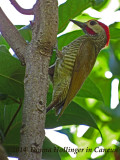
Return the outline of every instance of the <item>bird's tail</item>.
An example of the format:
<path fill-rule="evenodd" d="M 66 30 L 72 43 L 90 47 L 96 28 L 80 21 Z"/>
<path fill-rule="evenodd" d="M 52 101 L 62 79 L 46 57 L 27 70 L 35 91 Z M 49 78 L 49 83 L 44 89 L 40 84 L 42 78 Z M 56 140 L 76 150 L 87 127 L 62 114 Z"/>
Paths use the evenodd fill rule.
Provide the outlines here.
<path fill-rule="evenodd" d="M 47 113 L 48 112 L 53 108 L 55 108 L 56 113 L 56 117 L 57 116 L 60 114 L 61 110 L 64 105 L 65 100 L 61 102 L 59 102 L 59 99 L 57 99 L 54 101 L 47 107 L 46 112 Z"/>

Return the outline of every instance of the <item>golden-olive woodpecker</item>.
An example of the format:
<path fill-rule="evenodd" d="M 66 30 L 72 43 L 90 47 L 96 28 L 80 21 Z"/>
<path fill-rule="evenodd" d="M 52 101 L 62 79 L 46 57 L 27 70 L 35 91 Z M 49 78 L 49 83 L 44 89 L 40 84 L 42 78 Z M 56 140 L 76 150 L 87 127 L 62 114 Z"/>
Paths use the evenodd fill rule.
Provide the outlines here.
<path fill-rule="evenodd" d="M 101 49 L 107 45 L 108 45 L 110 37 L 109 32 L 109 28 L 104 24 L 96 20 L 90 20 L 84 23 L 77 21 L 73 20 L 69 20 L 71 21 L 80 27 L 85 33 L 85 35 L 81 36 L 63 48 L 59 53 L 55 64 L 51 69 L 54 69 L 54 73 L 52 81 L 53 83 L 53 98 L 51 104 L 47 107 L 47 112 L 54 107 L 56 111 L 56 115 L 60 114 L 60 116 L 61 116 L 65 109 L 77 93 L 81 87 L 83 83 L 92 69 L 96 60 L 97 56 Z"/>

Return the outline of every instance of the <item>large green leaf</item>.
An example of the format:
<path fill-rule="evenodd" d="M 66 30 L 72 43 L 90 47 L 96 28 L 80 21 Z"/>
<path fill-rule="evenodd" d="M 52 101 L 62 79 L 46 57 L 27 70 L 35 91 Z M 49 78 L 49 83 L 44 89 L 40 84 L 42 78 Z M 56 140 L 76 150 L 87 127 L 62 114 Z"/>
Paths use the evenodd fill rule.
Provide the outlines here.
<path fill-rule="evenodd" d="M 0 137 L 2 137 L 3 139 L 3 144 L 6 150 L 8 156 L 13 156 L 18 157 L 18 153 L 20 150 L 19 146 L 20 144 L 20 133 L 21 125 L 22 109 L 19 112 L 11 126 L 9 130 L 8 131 L 7 135 L 4 137 L 4 134 L 9 125 L 10 122 L 17 110 L 19 105 L 17 104 L 11 104 L 13 105 L 0 106 Z M 59 154 L 58 152 L 54 152 L 54 148 L 57 146 L 55 145 L 46 138 L 45 138 L 42 150 L 43 154 L 43 158 L 47 160 L 59 160 L 60 158 Z M 21 148 L 21 151 L 25 151 L 26 150 L 26 146 L 25 148 Z"/>
<path fill-rule="evenodd" d="M 104 102 L 106 106 L 110 106 L 111 92 L 111 85 L 112 79 L 109 79 L 101 77 L 97 77 L 95 78 L 94 76 L 94 80 L 93 80 L 95 84 L 96 82 L 98 87 L 99 85 L 99 88 L 102 94 L 104 101 Z"/>
<path fill-rule="evenodd" d="M 110 78 L 111 79 L 107 79 L 105 76 L 106 71 L 110 71 L 109 64 L 110 55 L 109 48 L 106 48 L 104 49 L 100 52 L 98 56 L 95 64 L 93 69 L 92 70 L 92 71 L 89 76 L 94 83 L 97 84 L 98 88 L 99 88 L 101 93 L 104 100 L 105 105 L 108 106 L 110 105 L 111 91 L 111 83 L 112 79 Z"/>
<path fill-rule="evenodd" d="M 0 92 L 4 94 L 6 94 L 17 97 L 23 98 L 24 92 L 23 79 L 24 77 L 25 67 L 21 66 L 20 61 L 12 56 L 10 54 L 3 45 L 2 47 L 1 45 L 0 50 Z"/>
<path fill-rule="evenodd" d="M 59 24 L 58 33 L 62 32 L 67 26 L 69 22 L 69 19 L 73 18 L 77 16 L 82 13 L 82 11 L 86 9 L 91 6 L 92 2 L 91 4 L 91 0 L 67 0 L 66 2 L 59 6 Z"/>
<path fill-rule="evenodd" d="M 58 119 L 58 118 L 59 117 L 55 116 L 55 112 L 52 110 L 49 112 L 48 113 L 46 117 L 46 128 L 54 128 L 59 126 L 70 125 L 74 125 L 72 124 L 78 125 L 82 124 L 90 126 L 99 130 L 95 121 L 88 111 L 87 111 L 83 108 L 74 102 L 71 102 L 70 104 L 65 111 L 62 116 Z"/>
<path fill-rule="evenodd" d="M 103 0 L 105 1 L 101 0 L 67 0 L 66 2 L 59 6 L 59 22 L 58 33 L 61 33 L 67 26 L 69 22 L 69 18 L 70 19 L 74 18 L 79 15 L 86 9 L 92 6 L 98 10 L 102 9 L 106 6 L 104 5 L 107 5 L 110 0 Z"/>

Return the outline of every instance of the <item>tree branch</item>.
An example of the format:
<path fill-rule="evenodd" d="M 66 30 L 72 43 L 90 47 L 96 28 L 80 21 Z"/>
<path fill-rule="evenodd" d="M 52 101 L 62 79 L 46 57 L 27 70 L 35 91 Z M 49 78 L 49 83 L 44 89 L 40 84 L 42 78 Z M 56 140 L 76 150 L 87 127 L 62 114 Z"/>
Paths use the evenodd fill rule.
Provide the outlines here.
<path fill-rule="evenodd" d="M 53 0 L 46 0 L 46 2 L 42 2 L 44 1 L 42 0 L 37 0 L 36 5 L 35 3 L 33 10 L 34 8 L 34 13 L 35 17 L 34 22 L 35 26 L 34 24 L 33 31 L 32 40 L 36 39 L 37 41 L 37 45 L 38 45 L 40 49 L 40 53 L 47 56 L 51 56 L 51 53 L 54 47 L 56 43 L 56 31 L 54 25 L 57 26 L 58 26 L 58 17 L 56 15 L 56 9 L 50 8 L 51 6 L 51 2 Z M 52 2 L 52 3 L 56 3 L 54 2 Z M 52 36 L 52 41 L 51 39 Z M 47 50 L 50 49 L 52 50 Z M 54 0 L 56 1 L 58 0 Z M 46 19 L 47 17 L 47 21 Z M 54 31 L 55 29 L 55 33 Z M 45 4 L 46 3 L 46 6 Z M 39 22 L 41 23 L 38 23 Z M 54 43 L 54 46 L 53 45 Z"/>
<path fill-rule="evenodd" d="M 15 0 L 10 0 L 11 4 L 16 8 L 16 10 L 23 14 L 28 15 L 33 15 L 33 9 L 25 9 L 20 6 Z"/>
<path fill-rule="evenodd" d="M 27 43 L 23 38 L 15 27 L 7 17 L 4 13 L 2 9 L 1 8 L 0 6 L 0 31 L 5 39 L 14 51 L 17 56 L 23 64 L 25 63 L 24 58 L 24 54 L 26 50 Z"/>
<path fill-rule="evenodd" d="M 24 82 L 25 97 L 24 98 L 23 113 L 22 126 L 23 126 L 21 130 L 21 143 L 20 148 L 28 147 L 27 148 L 27 152 L 20 152 L 19 155 L 19 160 L 30 159 L 41 160 L 42 153 L 35 152 L 31 152 L 31 149 L 39 150 L 42 149 L 42 145 L 44 140 L 45 134 L 44 127 L 45 129 L 46 109 L 46 103 L 48 87 L 48 72 L 49 62 L 51 54 L 56 42 L 57 33 L 58 29 L 58 7 L 57 0 L 37 0 L 36 4 L 34 6 L 34 11 L 35 19 L 33 23 L 33 26 L 32 39 L 29 46 L 27 48 L 26 55 L 25 53 L 26 70 Z"/>

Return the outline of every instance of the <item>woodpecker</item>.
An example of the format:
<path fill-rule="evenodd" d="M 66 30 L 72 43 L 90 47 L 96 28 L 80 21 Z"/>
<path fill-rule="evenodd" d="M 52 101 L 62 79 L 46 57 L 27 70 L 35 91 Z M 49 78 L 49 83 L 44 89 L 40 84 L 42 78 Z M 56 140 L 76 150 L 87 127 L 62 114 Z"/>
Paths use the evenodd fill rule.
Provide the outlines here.
<path fill-rule="evenodd" d="M 82 29 L 85 34 L 85 35 L 81 36 L 63 48 L 61 52 L 60 50 L 55 64 L 52 68 L 53 70 L 54 68 L 54 73 L 52 81 L 53 83 L 53 97 L 52 101 L 48 107 L 47 108 L 47 113 L 50 109 L 55 108 L 56 112 L 56 115 L 60 115 L 58 116 L 60 117 L 68 105 L 77 93 L 81 87 L 83 83 L 91 71 L 95 63 L 97 56 L 102 48 L 109 44 L 110 35 L 109 32 L 109 28 L 104 24 L 96 20 L 90 20 L 84 23 L 77 21 L 73 20 L 69 20 L 71 21 Z"/>

